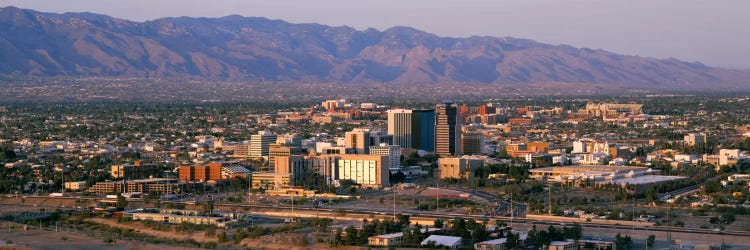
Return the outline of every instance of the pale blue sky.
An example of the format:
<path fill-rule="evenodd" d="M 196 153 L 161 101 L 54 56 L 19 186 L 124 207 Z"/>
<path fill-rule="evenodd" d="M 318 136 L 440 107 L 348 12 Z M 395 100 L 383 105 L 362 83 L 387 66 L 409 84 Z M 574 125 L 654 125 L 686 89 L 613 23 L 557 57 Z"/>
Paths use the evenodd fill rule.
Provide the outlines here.
<path fill-rule="evenodd" d="M 750 69 L 750 1 L 746 0 L 501 0 L 256 0 L 226 0 L 220 1 L 188 0 L 0 0 L 0 7 L 9 5 L 48 12 L 93 12 L 136 21 L 141 21 L 171 16 L 217 17 L 235 14 L 246 16 L 258 16 L 295 22 L 312 22 L 336 26 L 347 25 L 361 30 L 371 27 L 381 30 L 394 26 L 410 26 L 443 36 L 463 37 L 472 35 L 493 36 L 507 36 L 533 39 L 541 42 L 603 49 L 619 53 L 664 58 L 672 57 L 688 61 L 698 61 L 714 66 Z"/>

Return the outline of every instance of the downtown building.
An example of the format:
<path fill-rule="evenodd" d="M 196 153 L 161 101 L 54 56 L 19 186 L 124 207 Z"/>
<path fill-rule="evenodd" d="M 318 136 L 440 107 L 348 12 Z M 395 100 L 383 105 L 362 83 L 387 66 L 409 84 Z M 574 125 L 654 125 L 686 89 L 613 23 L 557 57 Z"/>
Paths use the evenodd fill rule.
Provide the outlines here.
<path fill-rule="evenodd" d="M 370 155 L 375 155 L 388 156 L 389 160 L 390 168 L 392 169 L 396 169 L 400 168 L 401 147 L 397 145 L 390 145 L 383 143 L 379 144 L 381 145 L 375 146 L 370 146 L 369 153 L 370 151 Z"/>
<path fill-rule="evenodd" d="M 223 163 L 213 162 L 207 165 L 193 166 L 180 166 L 178 170 L 179 182 L 199 182 L 214 181 L 222 179 L 222 169 Z"/>
<path fill-rule="evenodd" d="M 337 180 L 350 180 L 363 187 L 380 188 L 390 186 L 390 173 L 389 171 L 390 165 L 388 156 L 376 155 L 340 155 L 338 161 Z"/>
<path fill-rule="evenodd" d="M 345 133 L 345 140 L 344 147 L 355 150 L 356 154 L 369 154 L 370 140 L 370 130 L 368 129 L 356 128 L 351 131 Z"/>
<path fill-rule="evenodd" d="M 404 149 L 409 148 L 422 150 L 431 152 L 435 151 L 435 110 L 420 110 L 398 109 L 388 110 L 388 133 L 393 135 L 393 145 L 398 145 Z"/>
<path fill-rule="evenodd" d="M 262 131 L 255 135 L 251 135 L 249 154 L 249 158 L 260 158 L 267 159 L 269 155 L 269 151 L 270 145 L 276 142 L 278 136 L 267 131 Z"/>
<path fill-rule="evenodd" d="M 156 177 L 158 174 L 158 168 L 156 164 L 143 163 L 140 161 L 135 161 L 134 164 L 130 164 L 112 165 L 110 168 L 110 173 L 112 177 L 118 179 L 120 178 L 129 180 L 138 179 L 143 179 Z"/>
<path fill-rule="evenodd" d="M 460 147 L 461 145 L 460 141 L 461 135 L 461 123 L 456 104 L 451 101 L 446 101 L 436 105 L 435 114 L 435 151 L 439 156 L 444 157 L 460 155 L 461 151 Z"/>
<path fill-rule="evenodd" d="M 298 155 L 302 154 L 302 149 L 299 147 L 290 145 L 274 143 L 269 146 L 269 151 L 268 158 L 269 166 L 271 170 L 275 169 L 276 162 L 275 158 L 281 156 L 285 156 Z"/>
<path fill-rule="evenodd" d="M 462 155 L 477 155 L 482 153 L 482 149 L 484 140 L 484 137 L 482 133 L 477 131 L 464 131 L 461 136 L 461 143 Z"/>
<path fill-rule="evenodd" d="M 345 133 L 344 144 L 346 152 L 350 152 L 356 154 L 370 154 L 369 148 L 373 146 L 378 146 L 382 144 L 391 145 L 393 144 L 393 136 L 384 131 L 371 131 L 368 129 L 356 128 L 351 131 Z"/>

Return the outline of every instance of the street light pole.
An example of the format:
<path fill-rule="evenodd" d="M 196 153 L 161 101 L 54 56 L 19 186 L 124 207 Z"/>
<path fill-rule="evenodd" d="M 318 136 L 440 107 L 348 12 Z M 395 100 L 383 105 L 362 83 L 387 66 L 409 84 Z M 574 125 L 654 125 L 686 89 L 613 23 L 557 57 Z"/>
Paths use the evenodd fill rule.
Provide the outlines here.
<path fill-rule="evenodd" d="M 510 227 L 513 228 L 513 220 L 514 216 L 513 209 L 513 194 L 511 191 L 510 196 L 510 206 L 511 218 L 511 222 Z"/>
<path fill-rule="evenodd" d="M 548 202 L 549 204 L 548 215 L 552 215 L 552 208 L 551 197 L 551 193 L 552 185 L 549 185 L 548 192 Z"/>

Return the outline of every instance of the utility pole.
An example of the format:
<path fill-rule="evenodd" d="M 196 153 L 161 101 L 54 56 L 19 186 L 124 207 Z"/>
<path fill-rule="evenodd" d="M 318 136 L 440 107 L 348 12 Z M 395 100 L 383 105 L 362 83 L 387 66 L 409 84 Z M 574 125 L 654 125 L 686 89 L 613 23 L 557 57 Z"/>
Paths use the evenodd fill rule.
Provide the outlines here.
<path fill-rule="evenodd" d="M 511 191 L 510 198 L 510 208 L 511 218 L 511 222 L 510 227 L 513 228 L 513 220 L 514 216 L 513 209 L 513 194 Z"/>
<path fill-rule="evenodd" d="M 630 220 L 634 220 L 636 219 L 635 216 L 636 205 L 635 194 L 633 197 L 633 202 L 632 219 Z M 635 235 L 635 222 L 633 225 L 633 235 Z"/>
<path fill-rule="evenodd" d="M 396 220 L 396 193 L 394 188 L 393 190 L 393 219 L 395 223 Z"/>
<path fill-rule="evenodd" d="M 292 193 L 291 206 L 292 204 L 291 213 L 291 222 L 295 221 L 294 220 L 294 201 L 295 197 L 294 193 Z"/>
<path fill-rule="evenodd" d="M 551 197 L 551 193 L 552 185 L 549 185 L 548 192 L 548 200 L 549 206 L 548 215 L 552 215 L 552 208 Z"/>
<path fill-rule="evenodd" d="M 61 193 L 64 197 L 65 186 L 64 188 L 65 181 L 64 183 L 64 168 L 62 172 L 61 170 Z"/>
<path fill-rule="evenodd" d="M 671 244 L 669 245 L 673 244 L 671 242 L 671 218 L 669 213 L 671 209 L 671 205 L 668 205 L 667 218 L 668 228 L 667 237 L 667 241 Z"/>

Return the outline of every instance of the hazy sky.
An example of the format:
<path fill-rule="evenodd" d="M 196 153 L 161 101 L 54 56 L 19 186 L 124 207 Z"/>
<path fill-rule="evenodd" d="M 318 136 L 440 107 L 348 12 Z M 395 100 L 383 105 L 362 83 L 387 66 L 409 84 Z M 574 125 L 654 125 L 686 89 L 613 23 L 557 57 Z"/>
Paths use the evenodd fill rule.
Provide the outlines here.
<path fill-rule="evenodd" d="M 666 58 L 672 57 L 689 61 L 698 61 L 714 66 L 750 69 L 750 0 L 622 0 L 618 1 L 598 0 L 352 0 L 224 0 L 218 1 L 176 0 L 0 0 L 0 7 L 9 5 L 48 12 L 93 12 L 136 21 L 141 21 L 170 16 L 216 17 L 234 14 L 281 19 L 291 22 L 312 22 L 336 26 L 347 25 L 361 30 L 371 27 L 381 30 L 394 26 L 410 26 L 443 36 L 465 37 L 475 35 L 527 38 L 551 44 L 567 44 L 578 47 L 598 48 L 624 54 Z"/>

